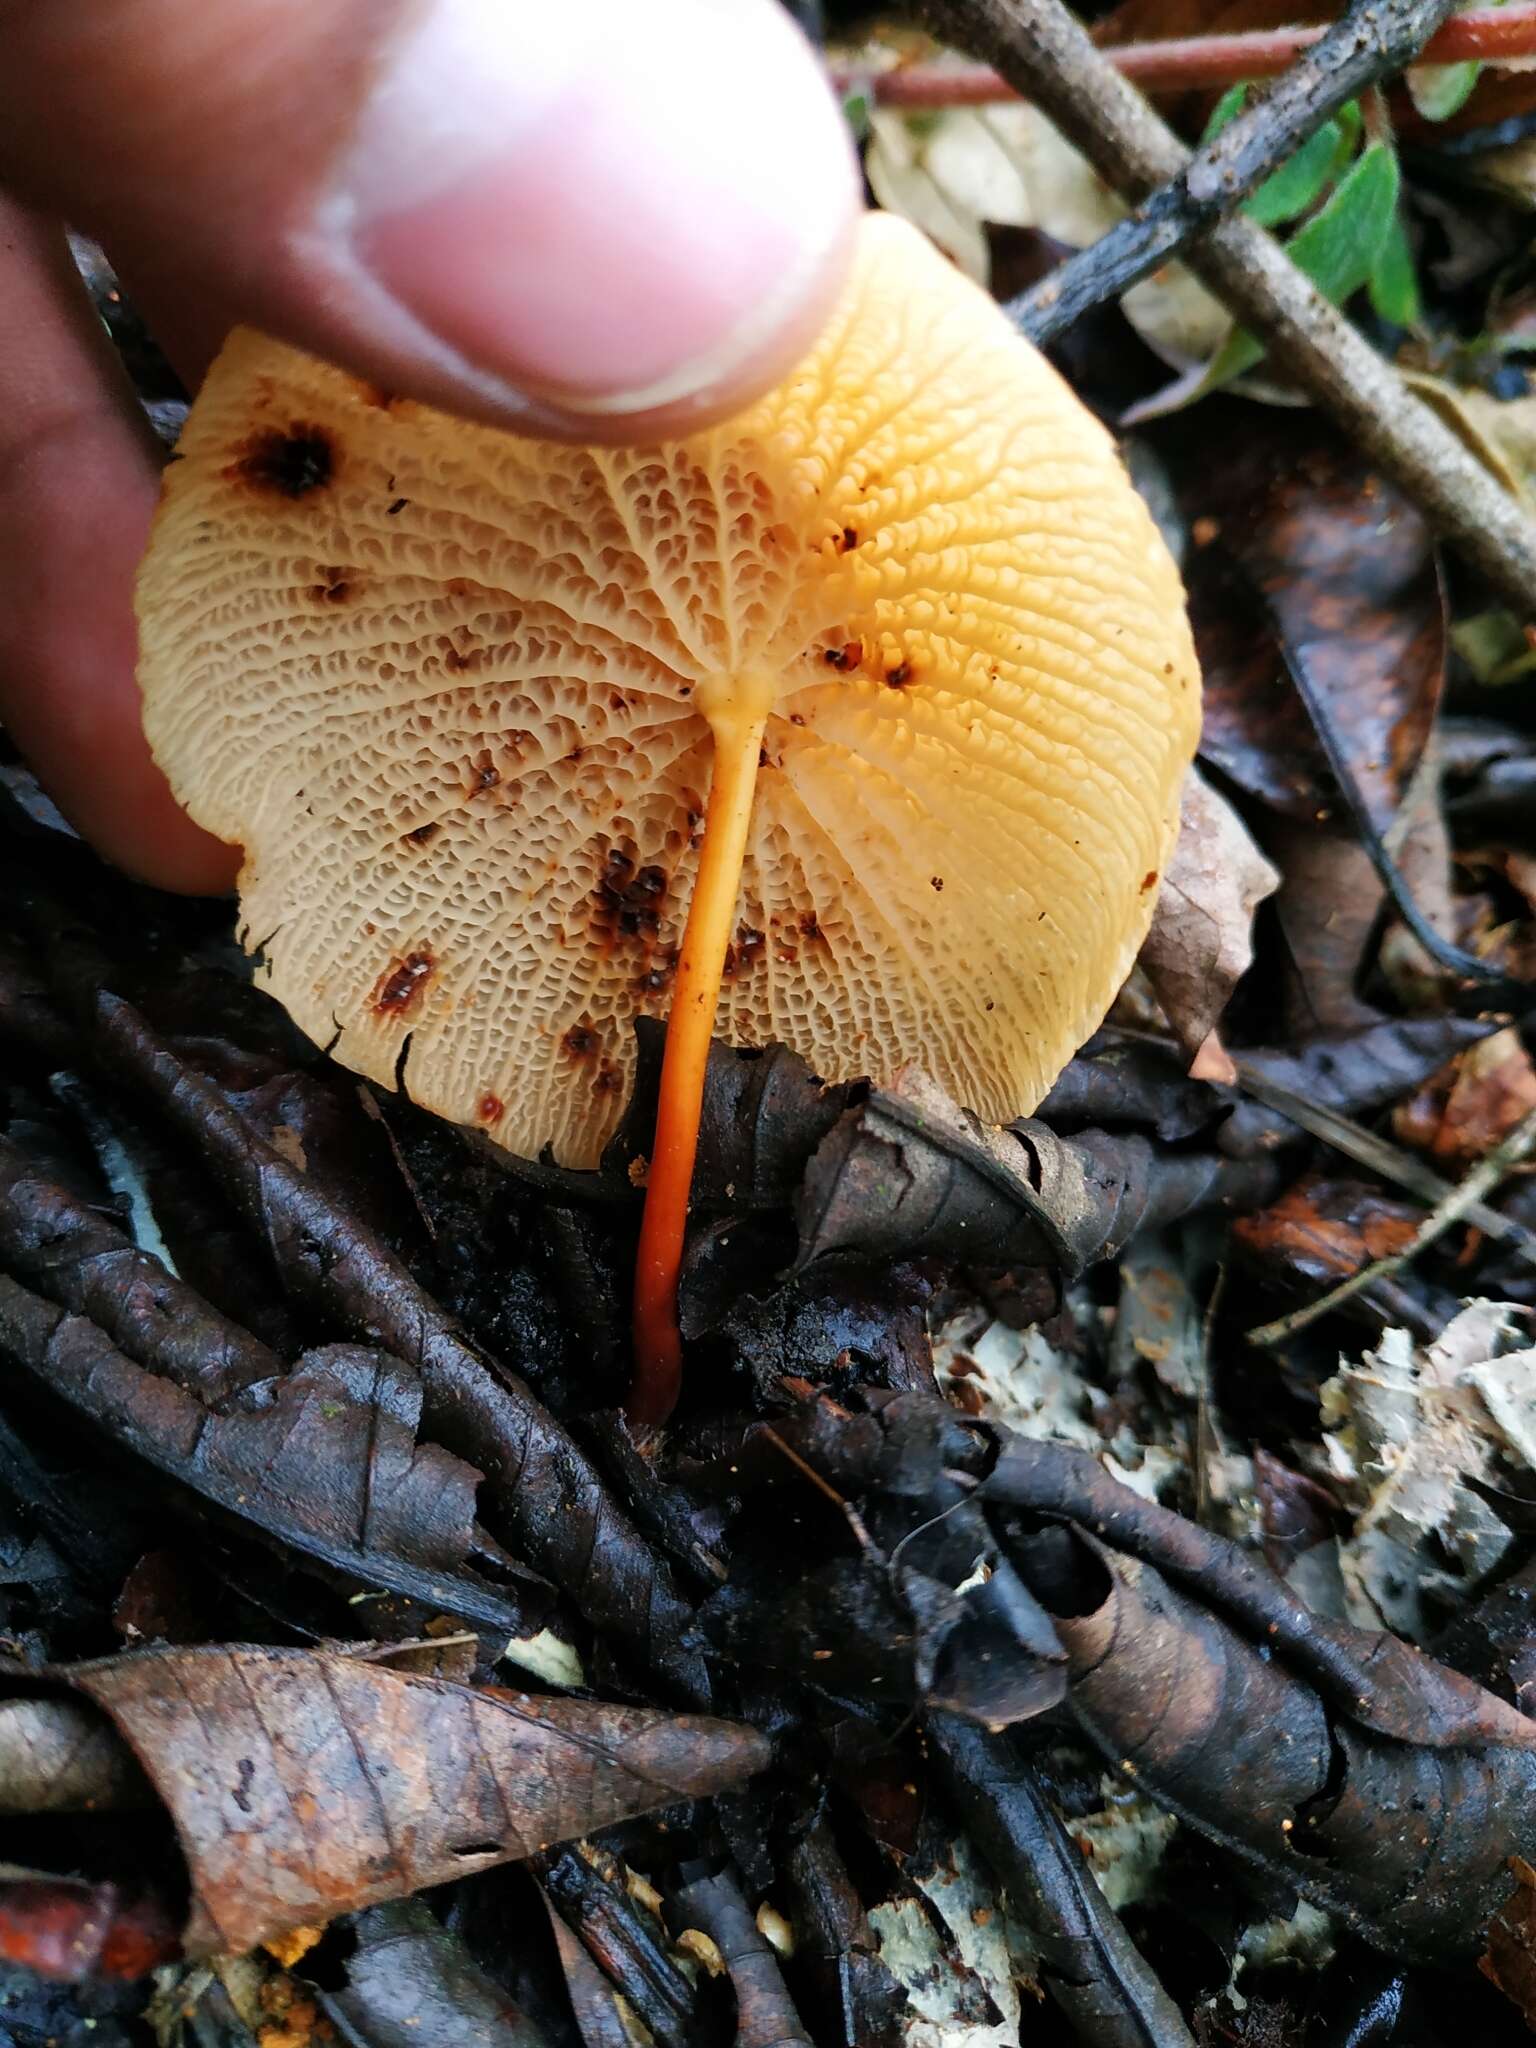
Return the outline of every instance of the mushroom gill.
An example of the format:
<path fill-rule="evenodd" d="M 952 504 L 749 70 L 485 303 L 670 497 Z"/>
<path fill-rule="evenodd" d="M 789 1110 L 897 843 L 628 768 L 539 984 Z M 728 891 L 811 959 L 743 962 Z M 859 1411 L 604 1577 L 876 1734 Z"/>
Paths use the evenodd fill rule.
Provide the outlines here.
<path fill-rule="evenodd" d="M 667 446 L 603 451 L 521 439 L 402 401 L 249 331 L 232 336 L 190 414 L 140 579 L 141 679 L 153 749 L 195 820 L 243 848 L 242 930 L 274 995 L 338 1060 L 519 1152 L 592 1165 L 621 1112 L 633 1070 L 633 1018 L 686 1003 L 692 1027 L 673 1022 L 664 1110 L 674 1154 L 665 1226 L 674 1278 L 693 1151 L 678 1093 L 698 1086 L 711 1026 L 737 1044 L 787 1043 L 830 1079 L 921 1064 L 968 1107 L 999 1121 L 1031 1109 L 1112 1000 L 1148 924 L 1197 733 L 1200 686 L 1177 573 L 1106 434 L 993 304 L 899 219 L 868 216 L 844 302 L 810 356 L 757 406 L 723 426 Z"/>

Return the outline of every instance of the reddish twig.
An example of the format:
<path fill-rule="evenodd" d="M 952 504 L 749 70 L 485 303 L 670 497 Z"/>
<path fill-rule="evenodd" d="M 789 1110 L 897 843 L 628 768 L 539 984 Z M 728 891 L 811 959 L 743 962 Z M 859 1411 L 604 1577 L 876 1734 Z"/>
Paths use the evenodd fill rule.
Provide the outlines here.
<path fill-rule="evenodd" d="M 1327 34 L 1327 24 L 1106 46 L 1103 53 L 1122 75 L 1147 91 L 1171 91 L 1218 86 L 1278 75 Z M 1018 98 L 996 70 L 983 64 L 944 64 L 916 62 L 872 74 L 853 65 L 834 65 L 832 75 L 840 90 L 865 89 L 880 106 L 925 110 L 986 105 Z M 1475 60 L 1497 62 L 1536 58 L 1536 3 L 1467 12 L 1447 21 L 1425 46 L 1417 62 L 1448 63 Z"/>

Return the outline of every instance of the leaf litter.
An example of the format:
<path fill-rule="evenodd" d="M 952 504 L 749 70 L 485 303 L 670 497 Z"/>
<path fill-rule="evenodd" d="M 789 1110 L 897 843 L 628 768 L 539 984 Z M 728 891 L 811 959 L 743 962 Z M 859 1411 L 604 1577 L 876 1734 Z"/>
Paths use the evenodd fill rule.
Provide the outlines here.
<path fill-rule="evenodd" d="M 660 1030 L 643 1031 L 635 1097 L 598 1173 L 513 1161 L 332 1069 L 245 980 L 222 908 L 176 904 L 105 873 L 12 765 L 1 812 L 0 1023 L 8 1055 L 0 1132 L 0 1795 L 16 1845 L 0 1878 L 0 2024 L 16 2039 L 137 2040 L 154 1967 L 159 2038 L 208 2048 L 449 2040 L 972 2048 L 1022 2037 L 1104 2044 L 1498 2040 L 1531 2015 L 1536 1379 L 1533 1182 L 1519 1172 L 1396 1274 L 1265 1349 L 1245 1335 L 1412 1242 L 1425 1214 L 1517 1128 L 1534 1101 L 1523 986 L 1536 964 L 1526 628 L 1438 553 L 1421 515 L 1264 365 L 1206 397 L 1244 351 L 1226 315 L 1174 265 L 1079 323 L 1054 354 L 1106 417 L 1141 407 L 1132 465 L 1185 564 L 1207 683 L 1203 773 L 1137 977 L 1031 1119 L 989 1130 L 913 1068 L 886 1087 L 826 1083 L 786 1050 L 713 1049 L 681 1307 L 701 1386 L 660 1443 L 626 1432 L 624 1292 L 660 1064 Z M 1496 218 L 1476 223 L 1449 137 L 1519 73 L 1393 87 L 1399 136 L 1345 111 L 1257 197 L 1282 236 L 1420 374 L 1501 476 L 1529 469 L 1525 256 Z M 1124 212 L 1034 109 L 874 115 L 865 167 L 972 274 L 1015 289 Z M 1170 0 L 1137 0 L 1118 27 L 1141 35 L 1209 25 Z"/>

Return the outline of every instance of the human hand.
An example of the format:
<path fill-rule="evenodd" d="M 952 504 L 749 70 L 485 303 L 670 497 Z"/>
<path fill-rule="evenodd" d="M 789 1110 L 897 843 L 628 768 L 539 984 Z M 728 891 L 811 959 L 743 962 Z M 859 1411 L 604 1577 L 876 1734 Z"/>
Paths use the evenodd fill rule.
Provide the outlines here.
<path fill-rule="evenodd" d="M 811 51 L 771 0 L 0 0 L 0 665 L 0 716 L 63 811 L 115 862 L 158 885 L 193 891 L 228 887 L 236 857 L 178 810 L 143 741 L 134 671 L 133 578 L 157 497 L 157 453 L 69 261 L 61 220 L 99 238 L 180 372 L 194 387 L 229 325 L 246 320 L 400 392 L 515 428 L 593 441 L 630 442 L 726 416 L 768 386 L 809 342 L 838 287 L 857 197 L 851 149 Z"/>

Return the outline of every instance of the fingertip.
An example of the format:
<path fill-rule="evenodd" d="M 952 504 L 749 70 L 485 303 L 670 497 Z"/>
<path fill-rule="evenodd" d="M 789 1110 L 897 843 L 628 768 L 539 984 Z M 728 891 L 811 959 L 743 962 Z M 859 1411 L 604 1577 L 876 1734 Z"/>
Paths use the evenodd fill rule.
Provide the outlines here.
<path fill-rule="evenodd" d="M 516 423 L 632 440 L 642 422 L 703 423 L 737 409 L 778 377 L 812 341 L 845 274 L 860 188 L 850 136 L 814 53 L 775 0 L 678 0 L 639 10 L 628 0 L 590 0 L 580 9 L 540 9 L 534 22 L 473 0 L 434 0 L 377 83 L 334 187 L 319 209 L 315 251 L 329 251 L 378 302 L 382 328 L 409 323 L 463 366 L 479 412 L 502 386 Z M 434 110 L 448 75 L 457 81 L 455 145 L 423 156 L 421 142 L 441 127 Z"/>

